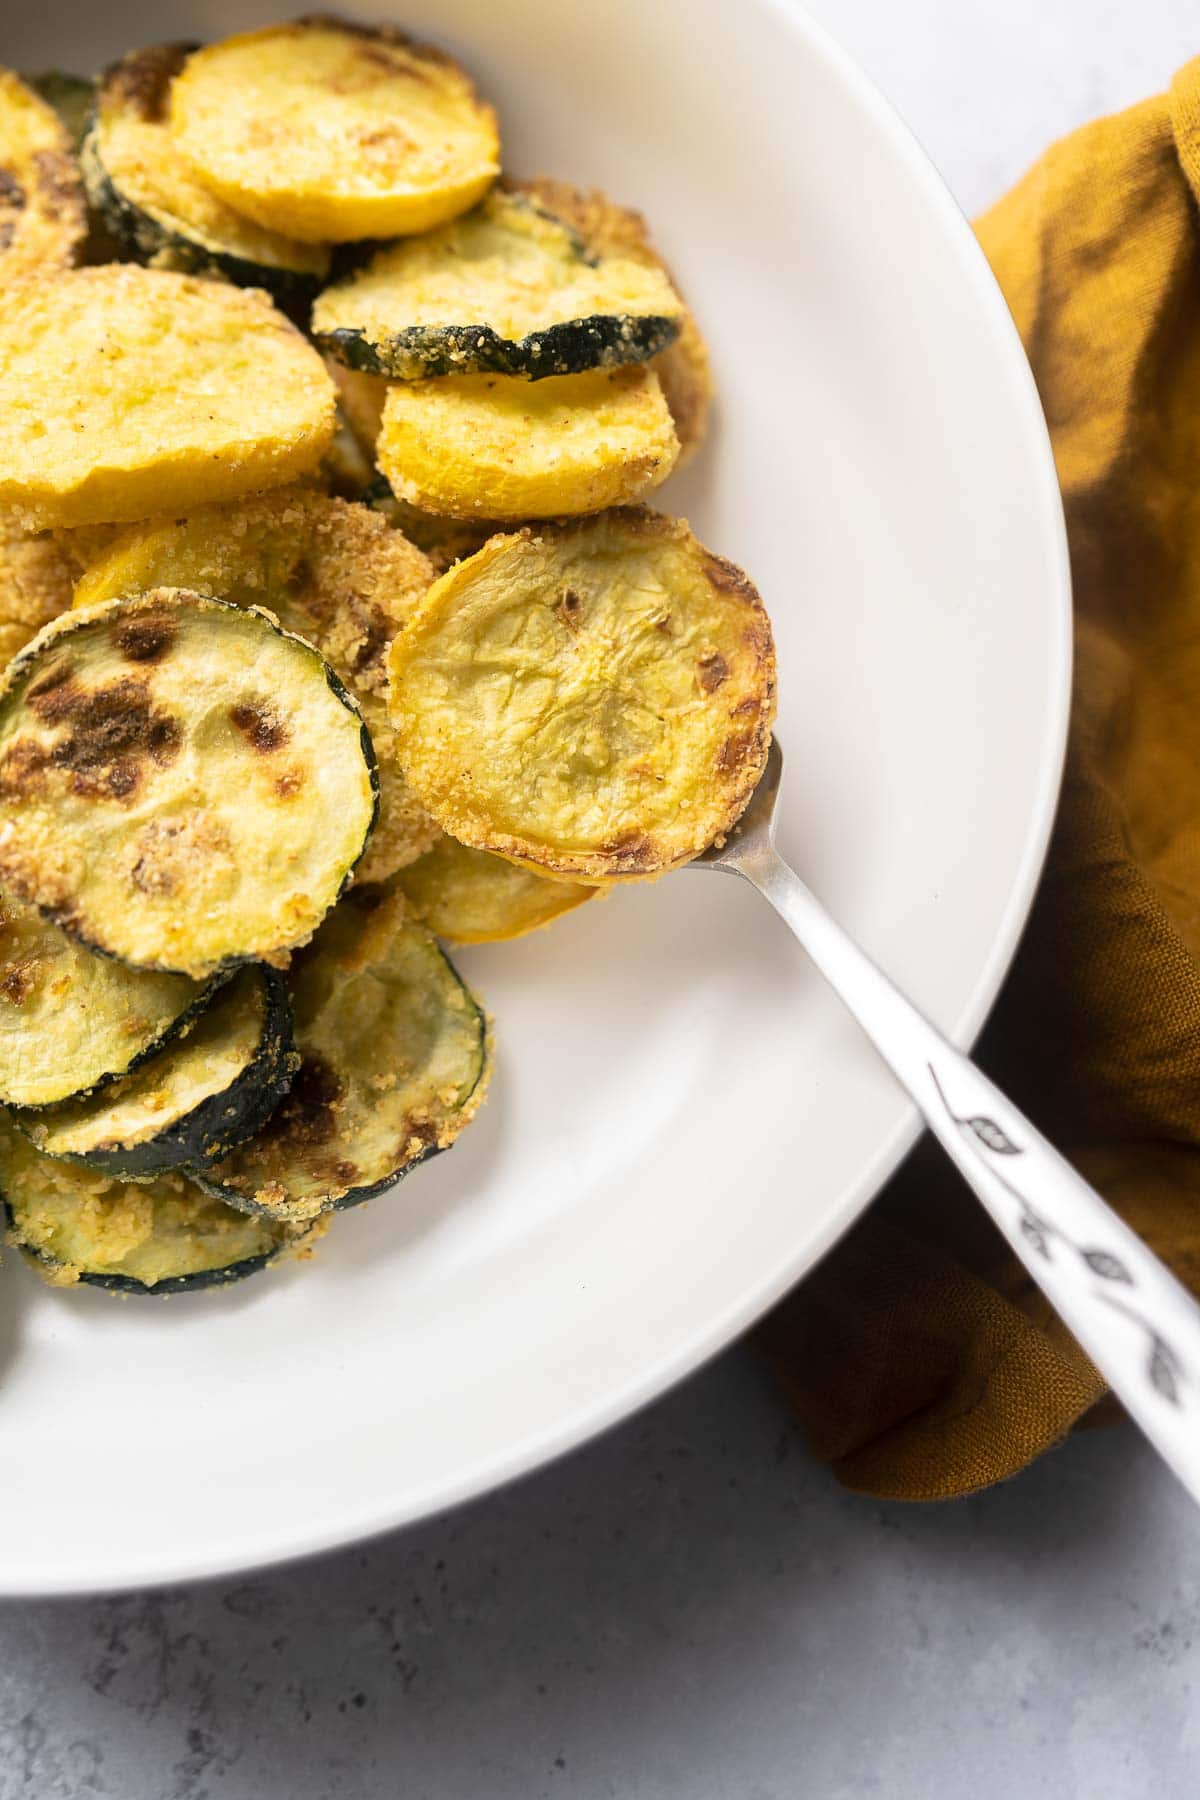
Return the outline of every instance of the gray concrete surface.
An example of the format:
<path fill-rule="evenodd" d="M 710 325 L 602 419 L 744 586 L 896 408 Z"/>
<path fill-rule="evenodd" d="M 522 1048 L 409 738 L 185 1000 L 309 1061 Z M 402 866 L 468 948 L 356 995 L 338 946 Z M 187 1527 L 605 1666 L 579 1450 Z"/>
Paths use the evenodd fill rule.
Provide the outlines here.
<path fill-rule="evenodd" d="M 0 1800 L 713 1800 L 959 1800 L 1188 1800 L 1200 1790 L 1200 1520 L 1131 1431 L 1088 1434 L 999 1491 L 951 1507 L 905 1508 L 851 1498 L 810 1460 L 754 1354 L 739 1348 L 631 1424 L 559 1466 L 447 1518 L 353 1552 L 237 1581 L 143 1596 L 0 1607 Z M 1151 90 L 1200 45 L 1200 11 L 1182 0 L 823 0 L 814 9 L 895 98 L 969 210 L 987 203 L 1053 135 Z"/>

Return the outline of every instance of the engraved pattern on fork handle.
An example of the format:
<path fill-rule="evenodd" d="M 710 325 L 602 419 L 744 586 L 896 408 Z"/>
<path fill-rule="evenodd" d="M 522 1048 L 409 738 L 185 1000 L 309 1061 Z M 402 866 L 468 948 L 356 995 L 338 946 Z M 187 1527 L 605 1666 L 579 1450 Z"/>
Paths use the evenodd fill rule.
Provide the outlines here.
<path fill-rule="evenodd" d="M 1125 1406 L 1194 1498 L 1200 1502 L 1200 1307 L 1145 1244 L 973 1063 L 944 1038 L 832 918 L 770 843 L 769 820 L 747 817 L 745 832 L 709 865 L 746 878 L 772 903 L 919 1107 L 926 1121 L 1011 1246 Z"/>
<path fill-rule="evenodd" d="M 1017 1207 L 1017 1227 L 1039 1256 L 1052 1263 L 1056 1244 L 1079 1259 L 1092 1275 L 1103 1281 L 1123 1284 L 1136 1293 L 1139 1285 L 1125 1261 L 1110 1249 L 1079 1244 L 1054 1222 L 1036 1210 L 1014 1180 L 1007 1178 L 997 1167 L 992 1170 L 993 1178 L 1012 1195 Z M 1145 1334 L 1148 1352 L 1146 1370 L 1149 1380 L 1166 1401 L 1177 1407 L 1182 1404 L 1180 1389 L 1181 1379 L 1194 1384 L 1195 1376 L 1183 1358 L 1137 1306 L 1098 1286 L 1092 1289 L 1094 1298 L 1136 1323 Z M 965 1134 L 968 1146 L 980 1159 L 1001 1156 L 1021 1157 L 1024 1153 L 991 1118 L 981 1114 L 965 1116 L 954 1113 L 932 1062 L 926 1068 L 948 1119 Z"/>

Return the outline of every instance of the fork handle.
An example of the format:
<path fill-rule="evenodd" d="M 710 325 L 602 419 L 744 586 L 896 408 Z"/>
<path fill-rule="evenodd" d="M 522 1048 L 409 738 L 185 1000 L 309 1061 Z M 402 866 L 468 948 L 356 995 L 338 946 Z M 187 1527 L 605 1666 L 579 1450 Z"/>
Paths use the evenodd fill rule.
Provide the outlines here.
<path fill-rule="evenodd" d="M 919 1107 L 927 1123 L 1006 1239 L 1118 1397 L 1194 1498 L 1200 1501 L 1200 1306 L 1143 1242 L 972 1062 L 945 1039 L 829 915 L 805 884 L 772 848 L 738 861 L 737 870 L 771 902 Z"/>

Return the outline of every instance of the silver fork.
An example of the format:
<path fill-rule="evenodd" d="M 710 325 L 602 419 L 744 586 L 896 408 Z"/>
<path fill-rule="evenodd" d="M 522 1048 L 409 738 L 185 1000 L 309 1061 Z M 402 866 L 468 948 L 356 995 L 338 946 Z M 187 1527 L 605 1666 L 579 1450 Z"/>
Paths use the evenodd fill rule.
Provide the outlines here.
<path fill-rule="evenodd" d="M 746 811 L 722 847 L 714 846 L 689 866 L 741 875 L 771 902 L 915 1102 L 929 1126 L 1022 1262 L 1143 1431 L 1194 1498 L 1200 1501 L 1200 1307 L 1142 1241 L 973 1063 L 942 1036 L 837 924 L 774 847 L 776 805 L 783 771 L 782 751 L 772 742 L 766 769 Z"/>

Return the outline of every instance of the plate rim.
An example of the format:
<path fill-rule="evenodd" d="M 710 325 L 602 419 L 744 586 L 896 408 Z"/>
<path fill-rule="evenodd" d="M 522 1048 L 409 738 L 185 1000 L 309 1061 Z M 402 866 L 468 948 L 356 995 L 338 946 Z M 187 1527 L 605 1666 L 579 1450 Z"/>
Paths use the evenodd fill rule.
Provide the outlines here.
<path fill-rule="evenodd" d="M 134 1568 L 55 1580 L 42 1573 L 28 1582 L 0 1577 L 0 1597 L 13 1599 L 114 1593 L 217 1579 L 275 1568 L 366 1542 L 450 1510 L 532 1473 L 635 1415 L 730 1346 L 808 1273 L 859 1218 L 914 1145 L 922 1130 L 918 1109 L 909 1102 L 894 1127 L 800 1251 L 654 1363 L 596 1401 L 461 1470 L 453 1481 L 439 1480 L 384 1505 L 377 1501 L 335 1519 L 231 1548 L 197 1545 L 190 1555 L 171 1554 Z M 887 132 L 912 181 L 961 246 L 964 278 L 972 282 L 980 312 L 1007 361 L 1013 397 L 1023 409 L 1030 467 L 1044 488 L 1047 570 L 1057 594 L 1057 616 L 1048 635 L 1050 704 L 1044 723 L 1048 745 L 1020 864 L 1014 874 L 1004 915 L 991 948 L 947 1034 L 958 1047 L 969 1050 L 988 1016 L 1016 953 L 1043 870 L 1061 788 L 1069 723 L 1073 654 L 1071 580 L 1065 518 L 1048 429 L 1030 366 L 1002 292 L 964 213 L 917 136 L 876 83 L 799 0 L 757 0 L 807 41 L 807 47 L 860 108 Z"/>

